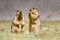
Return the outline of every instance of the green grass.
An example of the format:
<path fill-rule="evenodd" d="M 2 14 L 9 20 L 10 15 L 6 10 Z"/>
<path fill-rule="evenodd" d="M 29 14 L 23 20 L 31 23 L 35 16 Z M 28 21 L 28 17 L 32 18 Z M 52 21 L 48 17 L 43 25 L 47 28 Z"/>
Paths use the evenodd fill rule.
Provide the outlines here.
<path fill-rule="evenodd" d="M 37 35 L 33 33 L 29 34 L 31 33 L 25 33 L 23 34 L 19 33 L 15 34 L 17 33 L 11 33 L 11 22 L 7 21 L 0 21 L 0 40 L 60 40 L 60 21 L 55 21 L 45 22 L 41 22 L 41 26 L 40 33 Z M 26 21 L 24 29 L 26 31 L 28 31 L 28 23 Z"/>

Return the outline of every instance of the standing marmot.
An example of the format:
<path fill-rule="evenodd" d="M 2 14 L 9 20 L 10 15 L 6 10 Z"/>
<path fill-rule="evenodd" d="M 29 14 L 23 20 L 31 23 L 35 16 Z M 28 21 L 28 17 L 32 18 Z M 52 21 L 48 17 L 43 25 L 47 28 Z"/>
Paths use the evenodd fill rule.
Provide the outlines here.
<path fill-rule="evenodd" d="M 29 32 L 33 32 L 38 33 L 40 30 L 40 24 L 39 15 L 37 9 L 38 8 L 32 8 L 31 10 L 30 8 L 29 15 Z"/>
<path fill-rule="evenodd" d="M 24 19 L 22 11 L 17 10 L 15 17 L 13 20 L 11 27 L 11 32 L 17 32 L 15 33 L 19 32 L 23 32 L 24 23 Z"/>

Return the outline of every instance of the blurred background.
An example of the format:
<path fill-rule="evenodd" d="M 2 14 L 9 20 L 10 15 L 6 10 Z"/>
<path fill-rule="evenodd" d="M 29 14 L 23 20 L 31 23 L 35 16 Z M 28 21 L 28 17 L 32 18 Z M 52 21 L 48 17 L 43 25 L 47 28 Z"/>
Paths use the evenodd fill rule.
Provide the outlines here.
<path fill-rule="evenodd" d="M 16 13 L 16 10 L 22 10 L 24 14 L 25 20 L 26 21 L 28 21 L 28 17 L 29 9 L 33 7 L 39 8 L 38 9 L 38 11 L 40 16 L 40 20 L 43 21 L 59 21 L 60 19 L 60 0 L 0 0 L 0 21 L 11 21 L 14 17 Z"/>

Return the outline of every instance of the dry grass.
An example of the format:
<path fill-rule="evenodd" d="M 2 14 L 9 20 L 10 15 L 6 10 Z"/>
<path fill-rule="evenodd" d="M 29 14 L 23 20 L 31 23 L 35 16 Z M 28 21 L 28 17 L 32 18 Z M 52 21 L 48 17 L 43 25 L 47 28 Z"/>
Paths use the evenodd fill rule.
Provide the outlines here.
<path fill-rule="evenodd" d="M 5 21 L 0 21 L 0 40 L 60 40 L 60 21 L 57 22 L 57 21 L 44 22 L 41 22 L 41 26 L 40 33 L 37 35 L 33 33 L 31 33 L 31 34 L 27 32 L 28 30 L 28 25 L 27 21 L 24 28 L 26 32 L 27 33 L 21 34 L 19 33 L 15 34 L 17 33 L 13 33 L 9 32 L 11 31 L 11 22 Z"/>

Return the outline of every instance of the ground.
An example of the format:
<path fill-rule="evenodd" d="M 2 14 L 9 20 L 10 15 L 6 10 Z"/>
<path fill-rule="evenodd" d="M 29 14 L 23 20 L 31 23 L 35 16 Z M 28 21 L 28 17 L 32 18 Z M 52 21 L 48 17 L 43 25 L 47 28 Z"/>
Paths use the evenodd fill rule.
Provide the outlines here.
<path fill-rule="evenodd" d="M 11 33 L 11 22 L 7 21 L 0 21 L 0 40 L 60 40 L 60 21 L 52 21 L 44 22 L 46 21 L 41 21 L 41 26 L 40 33 L 37 35 L 33 33 L 31 33 L 31 34 L 27 32 L 28 30 L 28 22 L 25 23 L 25 27 L 24 28 L 26 32 L 27 33 L 22 34 L 18 33 L 17 34 L 15 33 Z"/>

